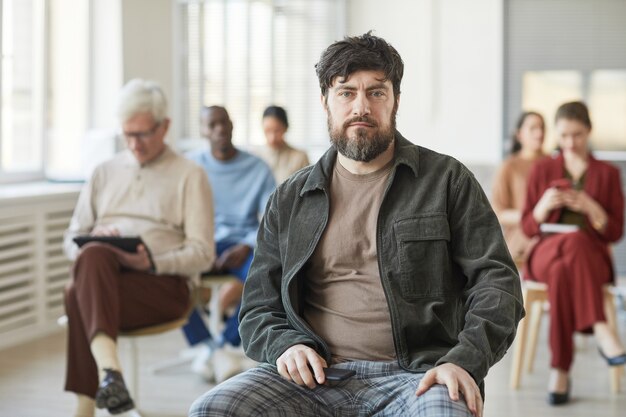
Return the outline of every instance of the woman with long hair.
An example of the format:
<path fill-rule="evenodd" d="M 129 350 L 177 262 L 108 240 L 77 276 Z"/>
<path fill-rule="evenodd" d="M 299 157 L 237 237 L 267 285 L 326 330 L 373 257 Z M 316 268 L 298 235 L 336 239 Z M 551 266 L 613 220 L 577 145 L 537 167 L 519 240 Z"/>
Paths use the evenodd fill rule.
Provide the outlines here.
<path fill-rule="evenodd" d="M 259 155 L 270 167 L 277 183 L 280 184 L 292 174 L 300 169 L 310 165 L 308 158 L 306 153 L 292 147 L 286 142 L 285 137 L 289 124 L 286 110 L 278 106 L 269 106 L 264 110 L 262 122 L 263 129 L 266 139 L 267 147 L 259 151 Z"/>
<path fill-rule="evenodd" d="M 542 147 L 544 139 L 545 125 L 543 117 L 538 112 L 526 111 L 521 114 L 517 122 L 515 131 L 512 136 L 512 144 L 511 155 L 504 161 L 495 178 L 492 190 L 492 206 L 502 226 L 505 239 L 512 256 L 516 263 L 522 264 L 525 260 L 530 241 L 523 232 L 521 228 L 521 215 L 526 195 L 526 188 L 528 176 L 534 163 L 543 156 Z"/>

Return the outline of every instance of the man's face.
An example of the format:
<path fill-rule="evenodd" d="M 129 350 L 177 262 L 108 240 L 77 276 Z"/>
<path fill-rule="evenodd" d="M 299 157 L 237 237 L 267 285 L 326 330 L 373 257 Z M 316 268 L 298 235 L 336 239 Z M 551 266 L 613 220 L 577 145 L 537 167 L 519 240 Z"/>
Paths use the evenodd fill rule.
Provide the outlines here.
<path fill-rule="evenodd" d="M 160 122 L 156 122 L 150 113 L 138 113 L 122 124 L 123 135 L 129 148 L 139 163 L 144 164 L 151 161 L 161 154 L 165 147 L 165 138 L 169 125 L 169 120 L 166 119 Z"/>
<path fill-rule="evenodd" d="M 220 108 L 215 108 L 203 111 L 201 115 L 201 132 L 202 136 L 208 139 L 212 149 L 223 151 L 229 150 L 232 146 L 232 141 L 231 143 L 233 126 L 228 114 L 226 111 Z"/>
<path fill-rule="evenodd" d="M 385 74 L 381 71 L 362 70 L 352 73 L 345 82 L 340 82 L 341 77 L 336 77 L 328 90 L 327 97 L 322 97 L 322 101 L 327 114 L 329 132 L 331 140 L 341 154 L 350 159 L 361 162 L 368 162 L 374 159 L 386 150 L 393 141 L 395 133 L 395 117 L 397 109 L 398 98 L 394 96 L 392 84 L 389 80 L 383 81 Z"/>

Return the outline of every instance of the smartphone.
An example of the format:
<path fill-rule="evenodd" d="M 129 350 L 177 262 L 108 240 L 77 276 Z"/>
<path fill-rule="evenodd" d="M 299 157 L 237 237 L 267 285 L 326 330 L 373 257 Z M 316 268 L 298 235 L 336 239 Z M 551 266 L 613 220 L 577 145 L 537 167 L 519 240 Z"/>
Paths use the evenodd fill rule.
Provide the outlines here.
<path fill-rule="evenodd" d="M 331 381 L 342 381 L 346 380 L 355 375 L 356 375 L 356 371 L 352 370 L 337 368 L 322 368 L 325 374 L 326 380 Z"/>

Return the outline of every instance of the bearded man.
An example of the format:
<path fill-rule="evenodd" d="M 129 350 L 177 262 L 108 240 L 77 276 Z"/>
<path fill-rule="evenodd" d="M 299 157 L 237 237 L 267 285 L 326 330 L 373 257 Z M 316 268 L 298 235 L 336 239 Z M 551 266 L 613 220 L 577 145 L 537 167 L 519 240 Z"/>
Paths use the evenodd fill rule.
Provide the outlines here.
<path fill-rule="evenodd" d="M 520 283 L 497 220 L 481 188 L 469 170 L 456 160 L 408 142 L 395 128 L 404 65 L 397 51 L 385 41 L 368 33 L 333 43 L 324 51 L 316 68 L 332 146 L 315 165 L 302 170 L 280 185 L 271 197 L 259 230 L 256 253 L 244 288 L 240 331 L 246 354 L 262 364 L 210 390 L 191 406 L 190 417 L 250 415 L 277 416 L 482 416 L 484 379 L 490 367 L 501 359 L 512 342 L 523 311 Z M 357 374 L 340 382 L 330 382 L 330 375 L 354 370 Z"/>

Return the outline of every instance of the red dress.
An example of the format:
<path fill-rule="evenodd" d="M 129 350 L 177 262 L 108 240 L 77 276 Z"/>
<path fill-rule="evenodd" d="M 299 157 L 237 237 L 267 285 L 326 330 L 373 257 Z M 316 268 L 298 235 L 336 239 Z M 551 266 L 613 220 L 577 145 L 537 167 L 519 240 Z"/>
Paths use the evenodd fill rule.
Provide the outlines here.
<path fill-rule="evenodd" d="M 623 233 L 624 205 L 619 169 L 607 163 L 596 160 L 590 154 L 583 190 L 604 208 L 608 216 L 608 221 L 604 232 L 600 233 L 594 229 L 588 217 L 584 229 L 571 233 L 545 235 L 540 233 L 539 225 L 533 217 L 533 209 L 544 193 L 556 179 L 565 178 L 564 157 L 559 153 L 556 157 L 547 157 L 537 162 L 529 176 L 526 200 L 522 216 L 522 226 L 524 233 L 530 237 L 538 237 L 538 242 L 531 250 L 524 269 L 524 278 L 547 283 L 550 306 L 550 345 L 552 353 L 551 367 L 568 371 L 573 361 L 573 332 L 578 331 L 589 331 L 595 322 L 607 321 L 604 315 L 602 285 L 615 280 L 611 257 L 607 245 L 620 239 Z M 561 215 L 562 209 L 555 209 L 549 215 L 545 223 L 557 223 Z"/>

